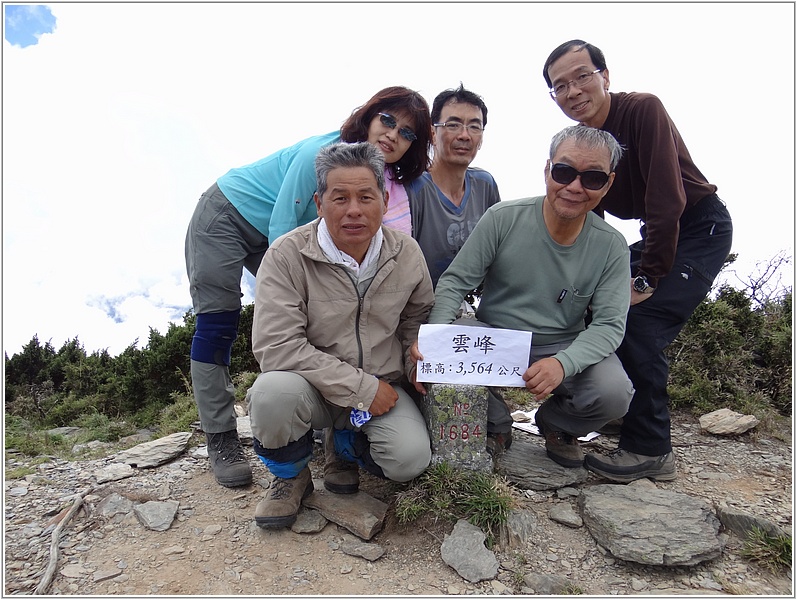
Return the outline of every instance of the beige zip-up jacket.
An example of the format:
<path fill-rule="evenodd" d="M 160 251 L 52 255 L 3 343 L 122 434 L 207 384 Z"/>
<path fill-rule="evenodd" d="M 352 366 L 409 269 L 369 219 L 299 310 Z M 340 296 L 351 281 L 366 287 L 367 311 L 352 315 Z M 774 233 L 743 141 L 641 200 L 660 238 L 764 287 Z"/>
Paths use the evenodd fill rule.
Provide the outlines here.
<path fill-rule="evenodd" d="M 350 275 L 340 266 L 329 261 L 317 243 L 317 220 L 278 238 L 266 253 L 257 274 L 252 342 L 253 351 L 262 371 L 289 371 L 301 375 L 332 404 L 367 410 L 376 395 L 379 379 L 396 384 L 404 374 L 410 377 L 415 365 L 409 357 L 409 350 L 434 303 L 434 292 L 425 259 L 416 241 L 406 234 L 382 226 L 383 241 L 378 260 L 378 270 L 362 298 Z"/>

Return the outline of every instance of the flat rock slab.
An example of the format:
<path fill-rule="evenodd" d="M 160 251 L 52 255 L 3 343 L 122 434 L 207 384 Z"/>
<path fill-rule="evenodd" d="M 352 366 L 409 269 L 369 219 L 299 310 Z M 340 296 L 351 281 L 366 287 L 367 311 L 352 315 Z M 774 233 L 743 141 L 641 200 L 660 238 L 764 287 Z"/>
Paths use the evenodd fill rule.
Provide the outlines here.
<path fill-rule="evenodd" d="M 136 468 L 156 467 L 171 460 L 184 452 L 192 435 L 190 432 L 178 432 L 152 441 L 143 443 L 121 452 L 116 456 L 116 460 Z"/>
<path fill-rule="evenodd" d="M 750 532 L 755 528 L 759 529 L 772 537 L 789 537 L 790 534 L 778 525 L 767 519 L 746 513 L 737 509 L 726 507 L 718 507 L 717 514 L 720 521 L 725 528 L 734 532 L 741 538 L 746 540 Z"/>
<path fill-rule="evenodd" d="M 499 564 L 493 552 L 486 548 L 484 544 L 486 536 L 479 528 L 461 518 L 455 525 L 451 534 L 446 537 L 441 547 L 441 556 L 444 562 L 456 570 L 459 575 L 473 584 L 483 580 L 491 579 L 497 575 Z"/>
<path fill-rule="evenodd" d="M 539 491 L 557 489 L 586 482 L 588 474 L 585 468 L 566 468 L 554 462 L 547 456 L 545 448 L 532 441 L 525 435 L 517 435 L 516 430 L 513 434 L 513 442 L 508 451 L 500 457 L 497 463 L 496 470 L 507 477 L 509 481 L 523 488 Z"/>
<path fill-rule="evenodd" d="M 743 415 L 726 408 L 723 408 L 704 415 L 699 418 L 700 427 L 704 431 L 717 435 L 736 435 L 744 433 L 753 428 L 759 423 L 758 419 L 752 415 Z"/>
<path fill-rule="evenodd" d="M 123 479 L 135 475 L 136 471 L 129 464 L 123 463 L 112 463 L 94 472 L 94 474 L 98 484 Z"/>
<path fill-rule="evenodd" d="M 718 535 L 720 523 L 709 504 L 703 500 L 681 493 L 635 485 L 600 484 L 584 488 L 577 501 L 584 523 L 595 540 L 617 558 L 642 564 L 668 566 L 693 565 L 720 557 L 722 546 Z"/>
<path fill-rule="evenodd" d="M 297 515 L 297 519 L 290 529 L 296 533 L 318 533 L 327 525 L 328 520 L 317 511 L 303 507 Z"/>
<path fill-rule="evenodd" d="M 324 488 L 323 479 L 314 481 L 315 491 L 309 496 L 303 500 L 303 506 L 317 510 L 325 518 L 345 528 L 355 535 L 365 540 L 369 540 L 382 528 L 388 505 L 362 491 L 354 494 L 334 494 Z"/>
<path fill-rule="evenodd" d="M 167 501 L 151 501 L 133 506 L 134 513 L 141 524 L 147 528 L 156 531 L 166 531 L 171 525 L 179 507 L 179 502 L 172 500 Z"/>
<path fill-rule="evenodd" d="M 362 542 L 344 541 L 340 549 L 346 554 L 363 558 L 372 562 L 384 555 L 385 551 L 380 545 L 370 543 Z"/>

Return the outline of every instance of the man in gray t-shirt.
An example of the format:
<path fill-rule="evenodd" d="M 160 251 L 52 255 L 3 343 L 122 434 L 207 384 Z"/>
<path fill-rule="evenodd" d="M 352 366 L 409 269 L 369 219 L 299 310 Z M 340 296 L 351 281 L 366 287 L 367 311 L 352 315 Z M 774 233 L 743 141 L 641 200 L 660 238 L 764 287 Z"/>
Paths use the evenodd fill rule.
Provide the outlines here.
<path fill-rule="evenodd" d="M 481 169 L 469 167 L 481 146 L 487 114 L 487 109 L 481 97 L 461 86 L 456 89 L 444 90 L 434 100 L 431 113 L 434 130 L 434 158 L 428 171 L 406 186 L 412 218 L 412 235 L 418 242 L 424 254 L 434 286 L 459 251 L 478 221 L 487 209 L 500 201 L 497 185 L 489 173 Z"/>

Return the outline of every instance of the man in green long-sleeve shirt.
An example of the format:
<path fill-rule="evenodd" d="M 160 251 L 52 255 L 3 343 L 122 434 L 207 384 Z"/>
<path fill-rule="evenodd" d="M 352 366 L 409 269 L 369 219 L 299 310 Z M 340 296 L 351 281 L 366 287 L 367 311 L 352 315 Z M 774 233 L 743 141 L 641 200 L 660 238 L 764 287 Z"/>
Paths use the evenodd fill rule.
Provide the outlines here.
<path fill-rule="evenodd" d="M 539 401 L 552 394 L 538 409 L 537 420 L 550 458 L 566 467 L 581 467 L 584 457 L 577 438 L 626 413 L 634 390 L 614 352 L 623 338 L 630 299 L 629 278 L 629 252 L 624 237 L 592 212 L 611 185 L 622 150 L 611 134 L 587 127 L 568 127 L 554 136 L 545 170 L 546 196 L 502 202 L 489 208 L 438 283 L 429 323 L 452 323 L 465 294 L 484 281 L 483 293 L 476 314 L 479 325 L 533 332 L 530 365 L 523 376 L 527 387 Z M 488 404 L 488 449 L 494 456 L 510 446 L 512 418 L 500 395 L 491 392 Z M 588 309 L 592 312 L 589 326 L 584 327 Z"/>

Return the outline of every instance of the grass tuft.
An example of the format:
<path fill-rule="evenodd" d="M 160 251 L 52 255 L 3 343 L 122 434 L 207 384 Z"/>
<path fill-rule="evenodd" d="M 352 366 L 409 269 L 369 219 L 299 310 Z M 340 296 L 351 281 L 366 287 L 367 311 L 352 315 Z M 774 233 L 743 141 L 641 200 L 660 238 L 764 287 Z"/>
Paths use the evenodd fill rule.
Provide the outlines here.
<path fill-rule="evenodd" d="M 773 573 L 790 568 L 792 561 L 792 539 L 788 536 L 774 536 L 754 526 L 749 533 L 741 552 L 742 555 L 756 562 Z"/>
<path fill-rule="evenodd" d="M 499 477 L 462 469 L 456 469 L 446 462 L 431 466 L 413 482 L 412 488 L 398 494 L 396 504 L 396 514 L 400 523 L 405 524 L 416 520 L 426 514 L 431 513 L 453 522 L 459 519 L 465 519 L 484 530 L 488 538 L 488 546 L 492 544 L 501 526 L 506 522 L 509 511 L 514 502 L 509 485 Z"/>

